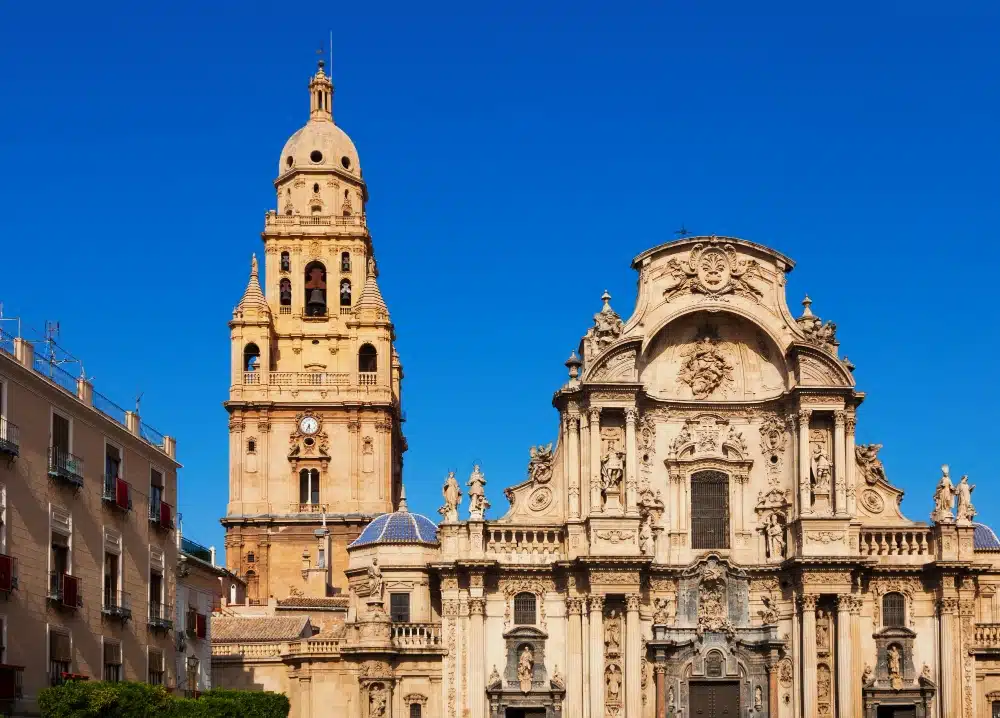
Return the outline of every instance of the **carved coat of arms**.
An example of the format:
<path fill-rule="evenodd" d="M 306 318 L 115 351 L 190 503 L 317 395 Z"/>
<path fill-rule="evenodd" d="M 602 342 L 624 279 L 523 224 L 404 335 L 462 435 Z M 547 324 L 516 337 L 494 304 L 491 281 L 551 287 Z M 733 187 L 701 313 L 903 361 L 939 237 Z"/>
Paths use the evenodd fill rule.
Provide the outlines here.
<path fill-rule="evenodd" d="M 762 297 L 762 292 L 752 285 L 747 280 L 760 274 L 760 267 L 756 260 L 741 260 L 732 244 L 717 246 L 698 243 L 692 248 L 687 260 L 673 258 L 666 265 L 667 272 L 676 282 L 664 292 L 664 297 L 667 302 L 684 293 L 699 293 L 715 298 L 728 294 L 736 294 L 757 301 Z"/>

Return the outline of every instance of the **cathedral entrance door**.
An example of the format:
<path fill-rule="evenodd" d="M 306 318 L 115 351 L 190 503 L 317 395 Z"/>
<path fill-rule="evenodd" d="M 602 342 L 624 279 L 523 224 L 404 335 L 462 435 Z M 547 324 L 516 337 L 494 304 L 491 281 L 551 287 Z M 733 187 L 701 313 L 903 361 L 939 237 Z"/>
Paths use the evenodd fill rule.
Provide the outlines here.
<path fill-rule="evenodd" d="M 877 718 L 916 718 L 916 710 L 915 706 L 880 706 L 877 711 Z"/>
<path fill-rule="evenodd" d="M 689 684 L 690 706 L 690 715 L 699 718 L 738 718 L 740 702 L 739 682 L 720 681 L 702 682 L 693 681 Z"/>
<path fill-rule="evenodd" d="M 505 718 L 545 718 L 547 712 L 543 709 L 522 709 L 506 708 Z"/>

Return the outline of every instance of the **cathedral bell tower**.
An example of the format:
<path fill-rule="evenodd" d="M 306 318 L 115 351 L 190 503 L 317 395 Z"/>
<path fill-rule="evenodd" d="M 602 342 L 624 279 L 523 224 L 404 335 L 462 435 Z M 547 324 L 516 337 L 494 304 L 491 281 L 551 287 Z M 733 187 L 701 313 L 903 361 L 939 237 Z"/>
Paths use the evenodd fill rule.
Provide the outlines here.
<path fill-rule="evenodd" d="M 265 214 L 263 279 L 254 255 L 248 285 L 231 319 L 231 375 L 229 401 L 230 455 L 229 501 L 226 518 L 226 567 L 247 579 L 249 600 L 261 604 L 290 596 L 323 597 L 345 586 L 346 547 L 375 515 L 393 511 L 398 502 L 405 440 L 401 430 L 401 366 L 394 348 L 394 330 L 377 282 L 378 273 L 365 213 L 368 196 L 356 147 L 332 119 L 333 86 L 321 62 L 309 84 L 310 120 L 284 144 L 275 181 L 277 209 Z"/>

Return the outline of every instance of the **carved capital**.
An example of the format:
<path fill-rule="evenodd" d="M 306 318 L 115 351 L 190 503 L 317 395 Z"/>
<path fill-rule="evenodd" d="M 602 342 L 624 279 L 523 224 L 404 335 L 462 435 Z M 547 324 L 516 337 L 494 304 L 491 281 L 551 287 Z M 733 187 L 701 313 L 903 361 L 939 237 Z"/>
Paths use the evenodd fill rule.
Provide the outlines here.
<path fill-rule="evenodd" d="M 469 573 L 469 584 L 470 588 L 482 588 L 484 584 L 484 578 L 482 573 L 475 571 Z"/>
<path fill-rule="evenodd" d="M 587 411 L 591 423 L 596 425 L 600 421 L 601 407 L 590 407 Z"/>
<path fill-rule="evenodd" d="M 484 598 L 470 598 L 468 602 L 470 615 L 478 615 L 482 616 L 485 615 L 485 604 L 486 602 Z"/>
<path fill-rule="evenodd" d="M 627 424 L 635 425 L 638 417 L 638 411 L 634 408 L 625 408 L 625 420 Z"/>
<path fill-rule="evenodd" d="M 800 423 L 800 426 L 808 426 L 808 423 L 811 417 L 812 409 L 800 408 L 798 412 L 798 419 Z"/>
<path fill-rule="evenodd" d="M 657 663 L 653 667 L 654 673 L 657 675 L 665 675 L 667 672 L 667 667 L 665 664 Z"/>
<path fill-rule="evenodd" d="M 798 598 L 799 605 L 803 612 L 808 611 L 815 611 L 819 599 L 819 595 L 815 594 L 805 594 Z"/>
<path fill-rule="evenodd" d="M 573 414 L 566 416 L 566 426 L 569 431 L 575 431 L 579 429 L 580 425 L 580 416 Z"/>
<path fill-rule="evenodd" d="M 584 599 L 577 597 L 568 597 L 565 599 L 567 608 L 568 615 L 581 615 L 583 607 Z"/>
<path fill-rule="evenodd" d="M 588 597 L 587 601 L 589 605 L 589 609 L 591 613 L 597 612 L 603 614 L 605 600 L 604 596 L 598 595 L 592 595 Z"/>
<path fill-rule="evenodd" d="M 847 412 L 846 417 L 846 431 L 849 436 L 853 436 L 855 433 L 857 421 L 856 414 L 853 412 Z"/>
<path fill-rule="evenodd" d="M 453 599 L 450 599 L 442 601 L 442 613 L 445 618 L 457 618 L 460 614 L 460 601 Z"/>
<path fill-rule="evenodd" d="M 626 608 L 628 612 L 639 612 L 641 601 L 641 596 L 638 594 L 628 594 L 626 597 Z"/>
<path fill-rule="evenodd" d="M 834 412 L 834 423 L 836 427 L 844 427 L 846 422 L 846 412 L 842 410 L 838 410 Z"/>
<path fill-rule="evenodd" d="M 938 603 L 938 609 L 941 615 L 952 615 L 958 612 L 959 606 L 959 600 L 955 597 L 947 597 L 939 600 Z"/>
<path fill-rule="evenodd" d="M 265 434 L 269 432 L 271 428 L 271 425 L 269 421 L 263 420 L 265 421 L 259 421 L 257 426 L 259 432 Z"/>

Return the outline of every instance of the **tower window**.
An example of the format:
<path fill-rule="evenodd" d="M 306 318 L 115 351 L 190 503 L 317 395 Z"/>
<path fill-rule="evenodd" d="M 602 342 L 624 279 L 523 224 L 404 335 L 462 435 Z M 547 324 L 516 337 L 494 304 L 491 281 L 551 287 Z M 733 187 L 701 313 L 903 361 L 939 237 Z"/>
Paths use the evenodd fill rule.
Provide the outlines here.
<path fill-rule="evenodd" d="M 404 623 L 410 622 L 410 593 L 390 593 L 390 617 L 393 622 Z"/>
<path fill-rule="evenodd" d="M 345 156 L 344 155 L 341 159 L 341 163 L 344 168 L 346 169 L 350 169 L 351 165 L 351 161 L 349 157 Z"/>
<path fill-rule="evenodd" d="M 516 595 L 514 599 L 514 621 L 515 625 L 534 625 L 536 622 L 536 596 L 532 593 L 524 592 Z"/>
<path fill-rule="evenodd" d="M 352 297 L 351 282 L 347 279 L 343 279 L 340 284 L 340 305 L 349 307 L 352 303 Z"/>
<path fill-rule="evenodd" d="M 294 162 L 293 157 L 290 155 L 286 157 L 286 165 L 289 169 L 290 168 L 292 167 Z"/>
<path fill-rule="evenodd" d="M 305 268 L 305 290 L 306 312 L 307 316 L 325 316 L 327 302 L 326 297 L 326 274 L 324 265 L 319 262 L 312 262 Z"/>
<path fill-rule="evenodd" d="M 313 188 L 313 192 L 314 194 L 318 194 L 320 188 L 318 183 L 314 183 Z"/>
<path fill-rule="evenodd" d="M 251 454 L 256 452 L 256 439 L 249 439 L 247 443 L 247 452 Z"/>
<path fill-rule="evenodd" d="M 358 356 L 359 360 L 358 370 L 362 373 L 373 373 L 377 371 L 377 351 L 371 344 L 365 343 L 359 350 Z"/>
<path fill-rule="evenodd" d="M 254 563 L 255 561 L 255 555 L 253 551 L 247 553 L 246 562 L 249 563 Z"/>
<path fill-rule="evenodd" d="M 290 257 L 289 252 L 286 251 L 281 253 L 280 258 L 280 272 L 286 272 L 290 271 Z"/>
<path fill-rule="evenodd" d="M 729 484 L 728 475 L 719 471 L 701 471 L 691 475 L 691 515 L 692 549 L 729 549 Z"/>
<path fill-rule="evenodd" d="M 315 469 L 302 469 L 300 472 L 300 504 L 304 505 L 309 504 L 315 505 L 319 503 L 319 472 Z"/>
<path fill-rule="evenodd" d="M 285 306 L 290 306 L 292 299 L 292 289 L 290 280 L 288 278 L 284 278 L 280 281 L 279 285 L 280 305 Z"/>
<path fill-rule="evenodd" d="M 905 626 L 905 600 L 903 594 L 896 592 L 886 593 L 882 600 L 882 605 L 883 623 L 884 627 L 900 627 Z"/>
<path fill-rule="evenodd" d="M 349 252 L 343 252 L 341 255 L 341 272 L 351 272 L 351 261 Z"/>
<path fill-rule="evenodd" d="M 317 150 L 313 150 L 310 154 L 310 160 L 314 163 L 319 163 L 323 161 L 323 155 L 321 151 Z"/>
<path fill-rule="evenodd" d="M 260 351 L 257 345 L 251 342 L 245 346 L 243 357 L 245 372 L 258 372 L 260 355 Z"/>

